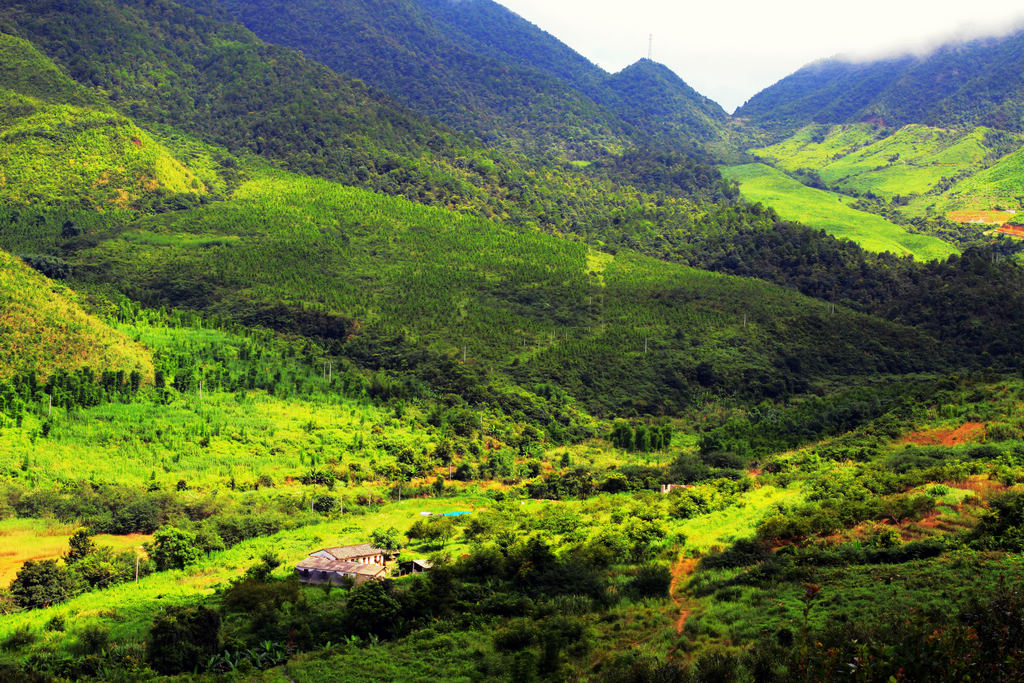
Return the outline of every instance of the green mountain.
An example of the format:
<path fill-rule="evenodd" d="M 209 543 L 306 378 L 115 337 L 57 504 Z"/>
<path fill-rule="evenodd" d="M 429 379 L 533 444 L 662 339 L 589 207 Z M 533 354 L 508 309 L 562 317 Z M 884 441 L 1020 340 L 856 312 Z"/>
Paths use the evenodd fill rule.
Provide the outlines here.
<path fill-rule="evenodd" d="M 1018 76 L 1024 67 L 1024 33 L 1018 32 L 1001 38 L 987 38 L 944 45 L 924 56 L 909 56 L 861 62 L 832 59 L 811 64 L 757 94 L 736 111 L 736 116 L 779 134 L 790 133 L 809 123 L 836 124 L 868 122 L 895 128 L 914 123 L 944 128 L 984 126 L 1017 132 L 1024 132 L 1024 89 Z"/>
<path fill-rule="evenodd" d="M 254 154 L 294 170 L 418 201 L 560 232 L 587 232 L 621 204 L 618 195 L 634 197 L 645 182 L 617 174 L 612 181 L 598 170 L 497 151 L 405 109 L 354 80 L 340 76 L 291 49 L 264 43 L 237 24 L 209 18 L 174 2 L 146 3 L 89 0 L 89 11 L 68 13 L 60 2 L 15 4 L 0 11 L 0 25 L 32 41 L 80 83 L 102 88 L 116 109 L 142 125 L 169 125 L 236 154 Z M 660 174 L 678 180 L 671 188 L 670 204 L 685 200 L 715 201 L 728 198 L 730 192 L 710 165 L 677 153 Z M 646 166 L 661 164 L 659 157 L 643 161 Z"/>
<path fill-rule="evenodd" d="M 735 113 L 739 120 L 767 131 L 767 145 L 749 151 L 757 157 L 797 176 L 810 185 L 847 193 L 865 200 L 863 207 L 913 229 L 963 245 L 984 240 L 987 226 L 975 223 L 982 213 L 1000 208 L 1015 211 L 1023 208 L 1019 183 L 1013 182 L 1014 156 L 1021 145 L 1024 128 L 1024 88 L 1019 85 L 1024 33 L 1016 32 L 1006 36 L 946 44 L 925 55 L 861 62 L 832 59 L 809 65 L 755 96 Z"/>
<path fill-rule="evenodd" d="M 659 142 L 672 149 L 692 149 L 693 143 L 717 140 L 723 136 L 726 116 L 722 108 L 693 91 L 664 67 L 643 77 L 632 70 L 613 78 L 553 37 L 491 0 L 399 0 L 334 3 L 312 0 L 291 3 L 224 1 L 205 3 L 188 1 L 200 11 L 217 13 L 220 7 L 267 41 L 288 45 L 341 73 L 359 78 L 416 110 L 492 142 L 535 153 L 564 155 L 574 159 L 591 160 L 606 154 L 622 142 L 648 147 L 652 133 L 672 133 L 660 137 Z M 652 77 L 669 87 L 652 108 L 644 111 L 652 87 L 641 80 Z"/>
<path fill-rule="evenodd" d="M 599 97 L 628 123 L 645 135 L 669 145 L 671 140 L 691 138 L 704 142 L 719 141 L 725 137 L 728 126 L 728 117 L 720 105 L 701 95 L 665 66 L 644 58 L 613 76 L 605 83 L 609 94 Z"/>

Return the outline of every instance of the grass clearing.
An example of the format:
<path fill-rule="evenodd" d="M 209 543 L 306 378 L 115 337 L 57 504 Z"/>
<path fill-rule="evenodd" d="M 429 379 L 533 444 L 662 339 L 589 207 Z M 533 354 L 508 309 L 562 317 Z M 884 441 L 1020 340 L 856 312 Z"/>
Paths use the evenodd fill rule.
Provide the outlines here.
<path fill-rule="evenodd" d="M 846 205 L 851 199 L 838 194 L 808 187 L 765 164 L 747 164 L 722 169 L 724 176 L 739 183 L 742 195 L 749 201 L 762 203 L 776 210 L 782 218 L 800 222 L 824 230 L 837 237 L 849 239 L 871 251 L 892 253 L 898 255 L 911 255 L 920 260 L 932 260 L 943 259 L 958 252 L 955 247 L 933 237 L 909 233 L 901 227 L 877 215 L 857 210 Z"/>
<path fill-rule="evenodd" d="M 800 502 L 804 496 L 797 487 L 783 489 L 768 486 L 754 490 L 744 495 L 741 503 L 723 510 L 688 520 L 682 524 L 680 529 L 687 537 L 686 549 L 703 553 L 715 547 L 721 547 L 737 540 L 751 537 L 760 521 L 774 508 L 779 505 L 788 505 Z"/>
<path fill-rule="evenodd" d="M 21 518 L 17 519 L 0 520 L 0 582 L 0 586 L 7 586 L 13 580 L 24 562 L 31 560 L 60 559 L 69 548 L 68 541 L 79 525 L 71 524 L 64 524 L 51 520 Z M 144 543 L 153 540 L 151 535 L 137 534 L 122 536 L 103 534 L 92 537 L 98 546 L 110 546 L 116 552 L 137 549 Z"/>

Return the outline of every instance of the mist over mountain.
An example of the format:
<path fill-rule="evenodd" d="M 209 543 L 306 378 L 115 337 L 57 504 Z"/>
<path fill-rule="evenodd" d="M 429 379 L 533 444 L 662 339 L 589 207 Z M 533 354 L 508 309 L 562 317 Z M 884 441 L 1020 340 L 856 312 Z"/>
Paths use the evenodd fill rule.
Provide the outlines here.
<path fill-rule="evenodd" d="M 942 45 L 923 55 L 907 55 L 862 62 L 839 59 L 828 59 L 807 66 L 757 94 L 735 112 L 735 116 L 777 131 L 789 131 L 809 123 L 850 123 L 869 121 L 895 128 L 910 123 L 949 127 L 989 126 L 1014 131 L 1024 130 L 1024 87 L 1019 76 L 1024 67 L 1024 33 L 1018 31 L 1006 36 L 981 38 Z"/>

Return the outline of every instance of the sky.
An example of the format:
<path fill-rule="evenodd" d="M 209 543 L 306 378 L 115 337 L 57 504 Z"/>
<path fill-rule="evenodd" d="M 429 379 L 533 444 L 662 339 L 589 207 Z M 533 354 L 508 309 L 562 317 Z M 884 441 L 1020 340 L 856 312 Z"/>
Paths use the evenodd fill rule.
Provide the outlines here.
<path fill-rule="evenodd" d="M 1005 33 L 1024 24 L 1024 6 L 1017 0 L 849 0 L 839 3 L 817 0 L 592 0 L 496 0 L 553 35 L 609 72 L 616 72 L 648 54 L 649 35 L 653 34 L 653 58 L 668 66 L 694 88 L 714 100 L 730 112 L 764 88 L 814 60 L 841 55 L 858 60 L 911 52 L 927 52 L 929 48 L 955 37 L 972 37 Z"/>

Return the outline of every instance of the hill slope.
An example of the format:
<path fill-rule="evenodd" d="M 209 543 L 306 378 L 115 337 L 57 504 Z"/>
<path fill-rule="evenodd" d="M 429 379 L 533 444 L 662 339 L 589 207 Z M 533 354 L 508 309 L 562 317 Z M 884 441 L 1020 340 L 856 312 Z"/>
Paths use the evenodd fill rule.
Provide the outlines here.
<path fill-rule="evenodd" d="M 94 93 L 74 82 L 26 41 L 0 33 L 0 135 L 0 195 L 7 203 L 34 207 L 72 206 L 97 210 L 126 209 L 172 194 L 205 195 L 207 188 L 164 147 L 122 115 L 117 114 Z"/>
<path fill-rule="evenodd" d="M 70 290 L 43 277 L 6 252 L 0 252 L 0 365 L 0 380 L 17 374 L 32 371 L 44 378 L 59 370 L 71 371 L 88 366 L 95 372 L 103 370 L 139 371 L 144 377 L 152 378 L 153 366 L 150 351 L 81 310 Z"/>
<path fill-rule="evenodd" d="M 402 348 L 384 340 L 396 337 L 445 355 L 466 359 L 472 367 L 510 375 L 526 386 L 554 380 L 599 411 L 632 405 L 642 412 L 677 411 L 701 391 L 723 391 L 755 395 L 789 393 L 787 362 L 800 364 L 807 378 L 926 367 L 936 360 L 927 338 L 908 329 L 842 310 L 832 316 L 827 305 L 762 282 L 711 274 L 621 251 L 614 256 L 537 232 L 523 231 L 321 181 L 262 173 L 239 189 L 235 200 L 145 219 L 110 234 L 97 247 L 81 255 L 80 270 L 92 279 L 114 283 L 130 296 L 147 304 L 187 306 L 229 315 L 241 321 L 289 325 L 340 341 L 355 335 L 355 343 L 383 344 L 372 355 L 394 355 Z"/>

